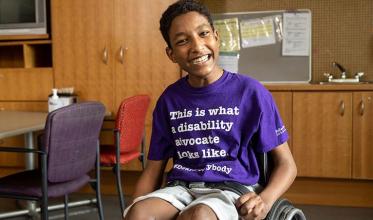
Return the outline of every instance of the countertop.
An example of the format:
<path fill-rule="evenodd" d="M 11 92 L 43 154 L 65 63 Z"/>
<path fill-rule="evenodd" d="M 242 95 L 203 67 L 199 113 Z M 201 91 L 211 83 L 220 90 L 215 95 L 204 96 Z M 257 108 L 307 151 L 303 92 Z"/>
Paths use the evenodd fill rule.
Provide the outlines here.
<path fill-rule="evenodd" d="M 263 83 L 266 88 L 271 91 L 373 91 L 373 83 L 365 83 L 351 84 L 353 83 L 347 84 L 329 84 L 309 83 Z"/>

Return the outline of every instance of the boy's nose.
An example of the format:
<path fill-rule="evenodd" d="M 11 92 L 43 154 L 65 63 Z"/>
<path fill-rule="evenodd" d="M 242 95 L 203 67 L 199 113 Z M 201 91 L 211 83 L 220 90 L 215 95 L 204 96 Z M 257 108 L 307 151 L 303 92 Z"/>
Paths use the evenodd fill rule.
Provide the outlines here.
<path fill-rule="evenodd" d="M 193 39 L 192 44 L 192 52 L 199 52 L 203 50 L 204 48 L 204 44 L 202 40 L 197 38 L 195 39 Z"/>

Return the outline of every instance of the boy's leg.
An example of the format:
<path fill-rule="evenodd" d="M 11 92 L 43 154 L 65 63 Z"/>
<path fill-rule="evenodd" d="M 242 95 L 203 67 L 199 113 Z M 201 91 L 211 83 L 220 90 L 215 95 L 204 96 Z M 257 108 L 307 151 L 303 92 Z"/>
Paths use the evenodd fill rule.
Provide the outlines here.
<path fill-rule="evenodd" d="M 239 197 L 239 195 L 233 192 L 224 190 L 215 189 L 199 188 L 189 190 L 192 194 L 196 196 L 196 199 L 192 202 L 180 212 L 178 220 L 191 219 L 217 219 L 226 220 L 230 219 L 235 220 L 239 218 L 237 210 L 235 206 L 235 202 Z"/>
<path fill-rule="evenodd" d="M 179 212 L 185 208 L 189 204 L 193 201 L 193 197 L 188 191 L 188 190 L 181 186 L 173 186 L 160 189 L 146 195 L 139 197 L 135 199 L 133 204 L 126 208 L 123 214 L 125 220 L 133 219 L 138 220 L 146 219 L 144 220 L 155 219 L 159 220 L 168 219 L 175 219 Z"/>
<path fill-rule="evenodd" d="M 175 219 L 179 212 L 179 210 L 168 202 L 162 199 L 158 198 L 149 198 L 135 203 L 129 210 L 126 215 L 124 219 L 127 220 L 168 220 Z"/>
<path fill-rule="evenodd" d="M 198 220 L 217 220 L 218 218 L 213 210 L 208 206 L 204 204 L 198 204 L 189 208 L 178 216 L 177 220 L 191 220 L 189 219 Z"/>

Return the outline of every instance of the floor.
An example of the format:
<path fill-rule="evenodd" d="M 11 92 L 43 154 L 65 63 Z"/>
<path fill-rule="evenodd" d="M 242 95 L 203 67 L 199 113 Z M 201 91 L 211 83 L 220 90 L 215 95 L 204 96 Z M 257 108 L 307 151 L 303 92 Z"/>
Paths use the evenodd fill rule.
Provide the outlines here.
<path fill-rule="evenodd" d="M 373 208 L 360 208 L 342 207 L 320 206 L 296 205 L 296 207 L 302 209 L 308 219 L 313 220 L 373 220 Z M 97 209 L 92 205 L 87 205 L 83 206 L 75 207 L 69 209 L 70 214 L 69 220 L 91 220 L 98 219 Z M 117 219 L 121 219 L 121 215 L 119 209 L 119 204 L 116 197 L 112 196 L 104 196 L 103 200 L 104 212 L 105 219 L 113 220 Z M 0 214 L 9 211 L 14 210 L 19 205 L 16 201 L 12 200 L 0 199 Z M 50 219 L 64 219 L 63 210 L 58 210 L 56 211 L 50 211 Z M 88 199 L 92 196 L 82 195 L 73 195 L 70 201 L 76 201 L 82 199 Z M 5 219 L 18 220 L 32 219 L 25 216 L 19 216 Z M 52 201 L 53 204 L 58 204 L 63 201 L 59 200 L 57 201 Z M 33 219 L 38 219 L 37 217 Z"/>

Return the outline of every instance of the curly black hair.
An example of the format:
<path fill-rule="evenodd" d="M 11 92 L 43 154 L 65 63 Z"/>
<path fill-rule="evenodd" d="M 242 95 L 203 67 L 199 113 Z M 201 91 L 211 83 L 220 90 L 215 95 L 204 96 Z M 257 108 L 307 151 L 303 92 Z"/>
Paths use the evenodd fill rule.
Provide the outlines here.
<path fill-rule="evenodd" d="M 164 12 L 160 20 L 160 30 L 164 39 L 166 42 L 168 47 L 171 48 L 171 45 L 169 36 L 169 32 L 171 25 L 171 24 L 175 17 L 176 17 L 183 14 L 194 11 L 206 17 L 212 28 L 214 30 L 213 22 L 209 11 L 208 8 L 199 2 L 195 0 L 179 0 L 168 7 Z"/>

